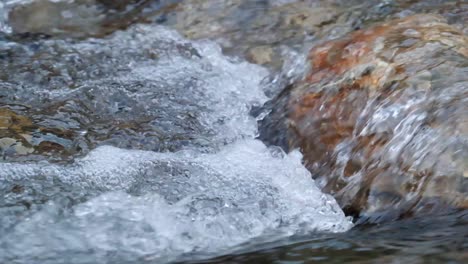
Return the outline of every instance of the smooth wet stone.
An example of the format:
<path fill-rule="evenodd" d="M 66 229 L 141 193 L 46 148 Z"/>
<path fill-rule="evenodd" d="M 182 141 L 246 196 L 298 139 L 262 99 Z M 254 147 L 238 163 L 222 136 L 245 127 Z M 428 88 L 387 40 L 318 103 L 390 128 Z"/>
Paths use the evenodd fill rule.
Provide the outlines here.
<path fill-rule="evenodd" d="M 32 1 L 25 1 L 13 6 L 9 12 L 8 17 L 9 24 L 14 34 L 39 34 L 58 37 L 101 37 L 120 29 L 123 29 L 134 23 L 143 21 L 145 17 L 158 15 L 163 8 L 177 0 L 150 1 L 146 0 L 129 0 L 119 1 L 97 0 L 52 1 L 48 0 L 34 0 Z"/>
<path fill-rule="evenodd" d="M 97 34 L 97 25 L 103 21 L 105 17 L 98 8 L 94 0 L 84 0 L 68 2 L 64 1 L 58 1 L 56 2 L 44 0 L 37 0 L 21 4 L 13 7 L 9 13 L 9 23 L 14 33 L 36 33 L 52 35 L 60 34 L 64 34 L 68 32 L 77 32 L 78 34 Z"/>
<path fill-rule="evenodd" d="M 357 31 L 339 39 L 314 47 L 309 54 L 311 69 L 303 80 L 296 82 L 279 96 L 272 105 L 272 113 L 262 121 L 263 139 L 290 149 L 300 148 L 304 154 L 304 162 L 324 191 L 334 195 L 347 212 L 371 217 L 396 218 L 440 209 L 447 205 L 467 207 L 468 186 L 465 175 L 468 165 L 468 76 L 468 37 L 452 26 L 448 25 L 442 17 L 434 15 L 414 15 Z M 283 134 L 287 131 L 287 137 L 277 136 Z"/>

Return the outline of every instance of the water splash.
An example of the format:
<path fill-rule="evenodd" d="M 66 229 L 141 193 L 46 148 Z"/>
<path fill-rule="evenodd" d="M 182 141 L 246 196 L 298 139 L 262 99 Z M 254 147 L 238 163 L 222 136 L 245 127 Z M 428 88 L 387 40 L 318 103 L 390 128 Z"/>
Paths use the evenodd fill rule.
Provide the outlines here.
<path fill-rule="evenodd" d="M 163 262 L 174 260 L 186 253 L 216 254 L 257 237 L 266 236 L 275 238 L 318 231 L 339 232 L 347 230 L 351 225 L 333 199 L 318 190 L 308 172 L 301 164 L 301 156 L 297 151 L 288 155 L 265 147 L 260 141 L 246 140 L 226 147 L 216 154 L 200 154 L 194 151 L 185 151 L 174 153 L 161 153 L 122 150 L 112 147 L 100 147 L 73 165 L 63 167 L 49 164 L 33 165 L 20 165 L 2 164 L 2 179 L 29 182 L 32 188 L 46 196 L 54 196 L 52 190 L 40 190 L 38 186 L 46 186 L 57 179 L 70 189 L 99 194 L 83 203 L 76 203 L 81 198 L 79 194 L 64 193 L 41 206 L 40 210 L 21 219 L 19 223 L 8 229 L 8 235 L 2 237 L 3 260 L 21 259 L 23 263 L 39 258 L 43 262 L 67 254 L 84 257 L 89 260 L 105 261 L 111 253 L 114 260 L 130 260 L 143 257 Z M 65 199 L 77 204 L 69 208 L 63 206 Z"/>

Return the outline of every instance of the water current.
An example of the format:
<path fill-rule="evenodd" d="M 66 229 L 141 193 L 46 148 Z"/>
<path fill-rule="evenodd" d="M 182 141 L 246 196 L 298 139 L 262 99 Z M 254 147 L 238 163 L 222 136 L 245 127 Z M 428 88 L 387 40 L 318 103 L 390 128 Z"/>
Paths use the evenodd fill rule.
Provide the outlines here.
<path fill-rule="evenodd" d="M 48 10 L 56 10 L 52 3 L 59 2 L 61 18 L 76 17 L 72 24 L 41 34 L 17 33 L 28 26 L 9 16 L 11 10 L 32 1 L 0 1 L 0 149 L 2 157 L 0 164 L 0 263 L 145 263 L 194 262 L 225 263 L 297 263 L 306 262 L 341 263 L 346 260 L 379 264 L 394 258 L 398 263 L 425 260 L 427 255 L 435 255 L 434 261 L 464 261 L 467 246 L 466 214 L 456 212 L 429 222 L 424 219 L 379 226 L 353 228 L 352 218 L 346 216 L 332 196 L 322 192 L 303 163 L 299 149 L 286 153 L 278 147 L 266 145 L 258 139 L 258 117 L 252 115 L 286 83 L 301 74 L 305 65 L 302 57 L 291 51 L 283 51 L 290 59 L 284 67 L 289 69 L 276 75 L 265 67 L 247 62 L 243 57 L 224 54 L 221 45 L 211 40 L 188 40 L 175 30 L 157 23 L 136 23 L 134 17 L 119 31 L 113 25 L 89 31 L 107 21 L 108 12 L 87 0 L 73 1 L 41 1 Z M 141 9 L 144 14 L 159 11 L 161 3 L 174 3 L 178 1 L 158 1 Z M 129 8 L 115 7 L 111 18 L 134 15 Z M 60 37 L 70 30 L 81 34 Z M 54 19 L 55 11 L 51 11 L 49 21 Z"/>
<path fill-rule="evenodd" d="M 145 125 L 157 131 L 132 131 L 130 135 L 112 135 L 95 149 L 69 164 L 56 164 L 46 161 L 19 163 L 11 162 L 7 152 L 0 169 L 1 211 L 0 260 L 4 263 L 61 263 L 64 255 L 72 263 L 110 262 L 115 263 L 139 260 L 152 260 L 158 263 L 177 260 L 188 253 L 193 257 L 219 254 L 252 239 L 276 240 L 294 235 L 315 232 L 344 232 L 352 226 L 331 196 L 321 193 L 308 172 L 301 164 L 301 154 L 297 152 L 286 154 L 279 149 L 267 147 L 255 138 L 257 128 L 255 119 L 249 115 L 250 109 L 267 101 L 260 82 L 268 73 L 262 67 L 234 60 L 221 54 L 220 47 L 210 41 L 192 42 L 181 38 L 176 32 L 157 26 L 137 25 L 103 39 L 92 39 L 80 42 L 48 40 L 27 44 L 3 42 L 2 47 L 24 54 L 25 59 L 44 50 L 60 53 L 60 57 L 50 58 L 50 64 L 61 72 L 54 81 L 58 86 L 44 85 L 36 78 L 47 78 L 45 72 L 28 77 L 29 72 L 19 72 L 1 85 L 12 85 L 2 89 L 3 100 L 30 106 L 37 112 L 59 102 L 63 105 L 50 115 L 40 113 L 41 125 L 56 126 L 53 122 L 69 122 L 68 126 L 84 136 L 69 145 L 84 144 L 89 129 L 97 129 L 91 120 L 86 123 L 81 119 L 105 118 L 104 123 L 129 122 L 145 119 Z M 70 74 L 75 62 L 92 64 L 97 73 L 87 70 Z M 73 116 L 70 107 L 83 109 L 83 116 Z M 75 88 L 62 87 L 65 82 L 74 82 Z M 137 143 L 147 150 L 131 150 Z M 168 153 L 170 143 L 177 151 Z M 75 75 L 89 75 L 86 79 Z"/>

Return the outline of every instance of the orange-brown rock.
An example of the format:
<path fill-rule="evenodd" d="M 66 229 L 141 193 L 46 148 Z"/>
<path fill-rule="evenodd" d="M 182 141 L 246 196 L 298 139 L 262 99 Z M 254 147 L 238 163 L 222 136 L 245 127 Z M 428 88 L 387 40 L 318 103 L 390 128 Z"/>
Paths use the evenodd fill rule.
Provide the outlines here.
<path fill-rule="evenodd" d="M 55 153 L 62 153 L 69 147 L 71 135 L 71 132 L 45 128 L 36 124 L 29 118 L 23 115 L 21 115 L 7 108 L 0 108 L 0 157 L 6 158 L 6 156 L 22 156 L 30 154 L 34 154 L 49 155 Z"/>
<path fill-rule="evenodd" d="M 324 190 L 334 195 L 342 206 L 350 213 L 396 217 L 406 216 L 421 211 L 431 211 L 446 205 L 467 206 L 468 182 L 468 38 L 455 28 L 447 24 L 442 17 L 434 15 L 415 15 L 402 19 L 394 20 L 371 28 L 357 31 L 341 39 L 335 40 L 313 48 L 310 53 L 311 70 L 303 80 L 296 83 L 276 99 L 283 104 L 286 114 L 275 117 L 288 128 L 287 143 L 289 148 L 300 148 L 304 155 L 304 162 Z M 275 110 L 273 116 L 282 111 Z"/>

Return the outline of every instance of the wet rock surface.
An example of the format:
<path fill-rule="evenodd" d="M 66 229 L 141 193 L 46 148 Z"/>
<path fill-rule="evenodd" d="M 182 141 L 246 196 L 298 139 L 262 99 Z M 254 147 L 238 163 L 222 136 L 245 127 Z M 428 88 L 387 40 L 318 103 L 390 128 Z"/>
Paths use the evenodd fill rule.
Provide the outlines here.
<path fill-rule="evenodd" d="M 19 4 L 12 5 L 8 10 L 8 18 L 10 30 L 16 35 L 39 35 L 51 37 L 72 37 L 76 38 L 97 37 L 101 37 L 111 33 L 117 30 L 124 29 L 137 22 L 144 22 L 147 17 L 157 16 L 171 9 L 174 3 L 180 2 L 176 0 L 130 0 L 118 1 L 96 0 L 75 0 L 71 1 L 61 0 L 57 1 L 41 0 L 35 0 L 33 1 L 24 1 Z"/>
<path fill-rule="evenodd" d="M 23 3 L 8 8 L 10 29 L 17 38 L 31 35 L 62 37 L 76 37 L 80 38 L 94 36 L 101 37 L 135 23 L 152 23 L 163 24 L 176 29 L 188 39 L 201 39 L 206 38 L 217 41 L 222 47 L 225 53 L 246 58 L 251 62 L 261 64 L 277 70 L 281 68 L 288 56 L 285 50 L 293 49 L 304 52 L 313 46 L 328 40 L 340 37 L 347 33 L 370 25 L 376 22 L 402 17 L 417 13 L 439 13 L 462 31 L 467 29 L 468 5 L 462 0 L 426 0 L 410 1 L 388 0 L 384 1 L 376 0 L 367 1 L 319 0 L 286 1 L 282 0 L 232 0 L 228 1 L 206 0 L 132 0 L 120 1 L 90 0 L 58 1 L 37 0 L 19 2 Z"/>
<path fill-rule="evenodd" d="M 439 13 L 460 29 L 467 29 L 468 6 L 465 1 L 456 0 L 442 1 L 438 0 L 420 1 L 400 1 L 396 0 L 376 1 L 307 0 L 303 1 L 263 0 L 234 0 L 228 1 L 206 0 L 189 0 L 179 3 L 173 11 L 168 12 L 164 23 L 175 28 L 185 36 L 192 39 L 208 38 L 217 40 L 223 48 L 226 53 L 245 57 L 252 62 L 266 65 L 275 69 L 281 68 L 288 55 L 284 53 L 284 49 L 292 49 L 306 52 L 310 47 L 332 39 L 341 37 L 349 32 L 371 25 L 376 22 L 402 17 L 417 13 Z"/>
<path fill-rule="evenodd" d="M 447 205 L 467 207 L 467 180 L 468 132 L 466 124 L 468 109 L 467 92 L 468 38 L 438 15 L 414 15 L 355 32 L 336 40 L 314 47 L 309 54 L 311 69 L 304 79 L 295 83 L 277 98 L 271 114 L 263 120 L 264 139 L 287 148 L 300 148 L 304 154 L 304 162 L 325 191 L 333 194 L 347 212 L 392 219 L 430 211 L 439 210 Z M 290 131 L 285 139 L 274 135 L 283 129 Z"/>

